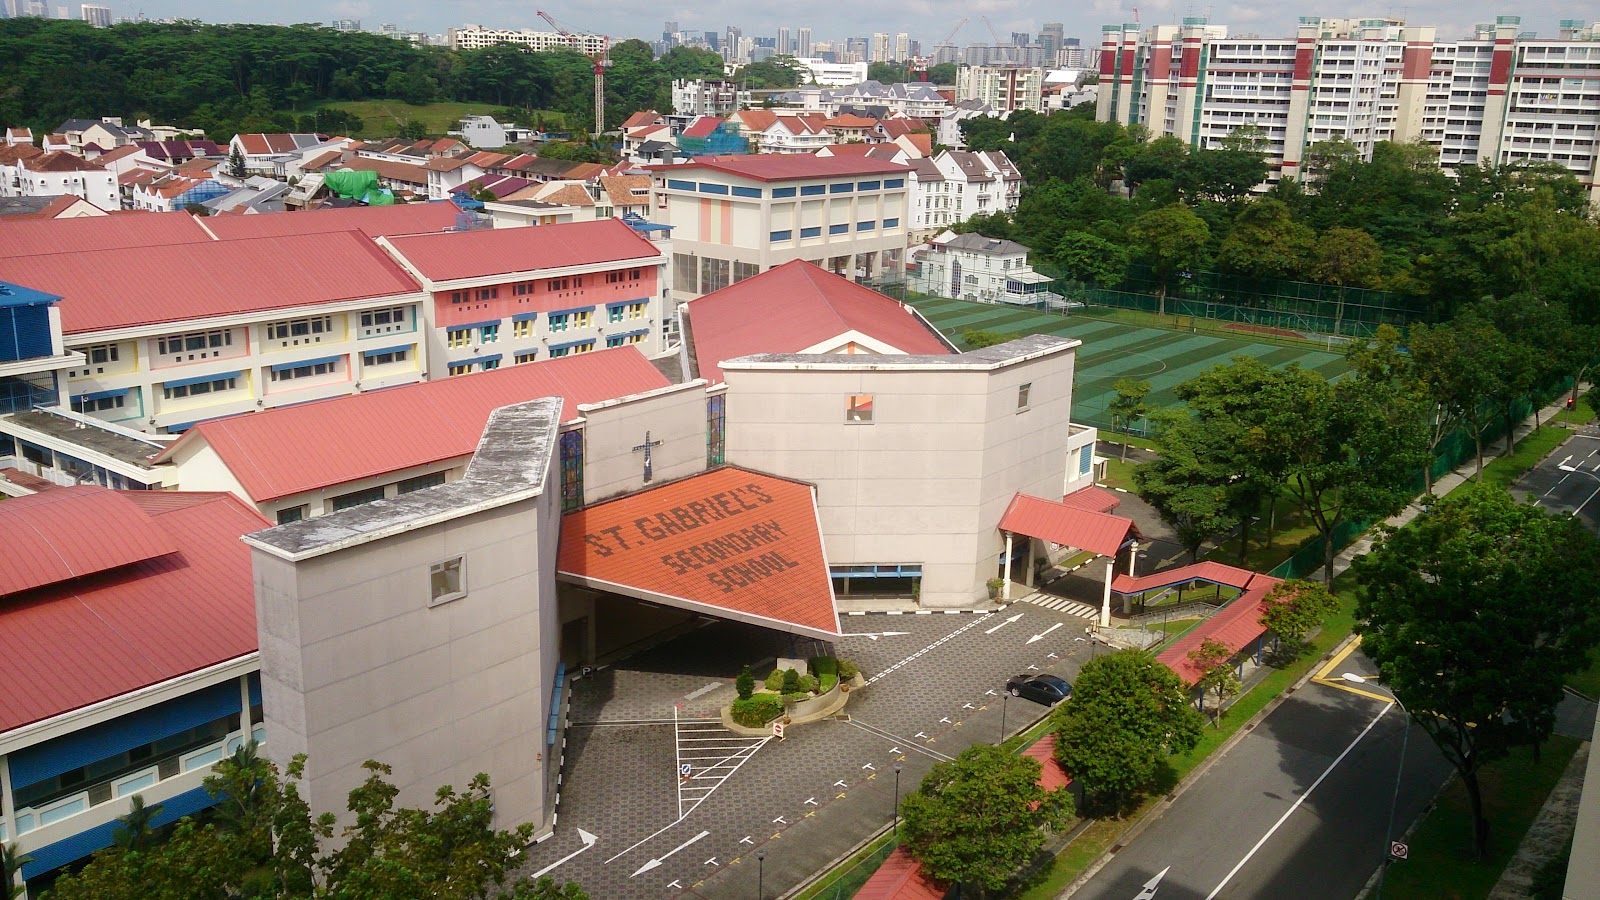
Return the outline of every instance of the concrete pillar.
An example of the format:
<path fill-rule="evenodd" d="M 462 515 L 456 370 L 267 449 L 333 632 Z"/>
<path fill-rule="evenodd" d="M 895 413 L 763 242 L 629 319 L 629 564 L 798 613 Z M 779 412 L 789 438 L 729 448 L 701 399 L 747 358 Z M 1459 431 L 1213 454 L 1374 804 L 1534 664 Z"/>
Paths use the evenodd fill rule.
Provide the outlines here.
<path fill-rule="evenodd" d="M 1030 537 L 1028 540 L 1025 564 L 1024 581 L 1025 586 L 1031 589 L 1034 587 L 1035 575 L 1035 558 L 1033 548 L 1032 540 Z"/>
<path fill-rule="evenodd" d="M 1136 540 L 1130 543 L 1128 569 L 1127 573 L 1130 578 L 1135 576 L 1135 567 L 1138 549 L 1138 544 Z M 1125 593 L 1122 597 L 1122 610 L 1125 616 L 1131 613 L 1131 596 Z"/>
<path fill-rule="evenodd" d="M 249 675 L 239 677 L 239 684 L 241 695 L 241 706 L 242 710 L 241 721 L 241 729 L 244 741 L 248 742 L 251 738 L 252 733 L 251 718 L 251 706 L 249 692 Z"/>
<path fill-rule="evenodd" d="M 1005 534 L 1005 547 L 1002 557 L 1000 569 L 1000 576 L 1003 582 L 1001 599 L 1010 601 L 1011 581 L 1009 574 L 1010 562 L 1013 546 L 1013 534 L 1007 530 Z"/>
<path fill-rule="evenodd" d="M 1103 600 L 1099 623 L 1101 627 L 1108 627 L 1110 623 L 1112 583 L 1116 561 L 1114 557 L 1108 557 L 1106 561 Z"/>

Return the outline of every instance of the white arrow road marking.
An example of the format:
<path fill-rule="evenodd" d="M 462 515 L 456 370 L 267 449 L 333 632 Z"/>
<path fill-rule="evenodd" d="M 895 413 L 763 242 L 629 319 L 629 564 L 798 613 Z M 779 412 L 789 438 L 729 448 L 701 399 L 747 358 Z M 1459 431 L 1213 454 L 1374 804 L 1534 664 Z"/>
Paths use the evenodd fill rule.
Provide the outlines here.
<path fill-rule="evenodd" d="M 861 768 L 865 770 L 875 771 L 875 767 L 871 762 L 864 764 Z"/>
<path fill-rule="evenodd" d="M 997 692 L 991 688 L 990 690 L 986 690 L 985 694 L 988 696 L 997 696 Z"/>
<path fill-rule="evenodd" d="M 896 746 L 888 752 L 892 755 L 898 754 L 902 752 L 900 748 Z"/>
<path fill-rule="evenodd" d="M 843 780 L 839 780 L 834 783 L 834 786 L 841 787 L 847 787 L 847 782 Z"/>
<path fill-rule="evenodd" d="M 555 869 L 593 846 L 598 840 L 597 836 L 580 828 L 577 829 L 582 845 L 579 849 L 542 869 L 530 876 L 532 880 L 536 880 L 542 876 L 547 874 Z"/>
<path fill-rule="evenodd" d="M 970 702 L 963 704 L 963 709 L 971 710 L 975 708 Z"/>
<path fill-rule="evenodd" d="M 674 888 L 681 889 L 681 881 L 676 880 L 668 884 L 668 888 Z"/>
<path fill-rule="evenodd" d="M 710 831 L 701 831 L 700 833 L 659 857 L 650 860 L 629 876 L 634 877 L 661 865 L 663 861 L 680 851 L 710 835 Z"/>
<path fill-rule="evenodd" d="M 741 839 L 739 843 L 744 844 L 754 844 L 751 836 L 748 835 Z"/>
<path fill-rule="evenodd" d="M 927 736 L 925 732 L 919 732 L 914 737 L 921 738 L 926 738 Z"/>
<path fill-rule="evenodd" d="M 1058 622 L 1040 633 L 1030 637 L 1026 643 L 1032 643 L 1041 640 L 1045 636 L 1057 629 L 1063 626 L 1064 623 Z"/>
<path fill-rule="evenodd" d="M 1047 658 L 1055 659 L 1059 659 L 1059 657 L 1056 653 L 1052 652 L 1047 654 Z"/>
<path fill-rule="evenodd" d="M 942 723 L 949 724 L 952 720 L 948 717 L 942 717 L 939 721 Z"/>
<path fill-rule="evenodd" d="M 879 633 L 844 633 L 840 637 L 866 637 L 873 641 L 877 641 L 881 637 L 910 635 L 912 632 L 899 632 L 888 631 Z"/>
<path fill-rule="evenodd" d="M 1015 623 L 1023 617 L 1023 613 L 1018 613 L 1008 618 L 991 628 L 986 630 L 984 634 L 992 634 L 1009 624 Z"/>
<path fill-rule="evenodd" d="M 1152 900 L 1155 896 L 1160 882 L 1171 868 L 1169 865 L 1144 884 L 1140 893 L 1133 898 L 1133 900 Z"/>

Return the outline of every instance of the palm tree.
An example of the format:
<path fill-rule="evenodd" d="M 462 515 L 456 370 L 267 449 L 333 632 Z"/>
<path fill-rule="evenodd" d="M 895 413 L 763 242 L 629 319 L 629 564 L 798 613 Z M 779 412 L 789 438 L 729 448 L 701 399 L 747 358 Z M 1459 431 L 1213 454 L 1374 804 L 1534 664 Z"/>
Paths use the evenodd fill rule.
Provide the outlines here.
<path fill-rule="evenodd" d="M 137 794 L 132 797 L 128 813 L 117 819 L 118 825 L 113 834 L 113 844 L 126 851 L 144 852 L 149 849 L 154 835 L 150 824 L 156 815 L 163 809 L 163 805 L 146 806 L 141 795 Z"/>
<path fill-rule="evenodd" d="M 0 883 L 7 891 L 6 900 L 14 900 L 23 896 L 25 889 L 24 884 L 19 877 L 22 867 L 31 862 L 32 858 L 19 852 L 15 844 L 0 845 Z"/>

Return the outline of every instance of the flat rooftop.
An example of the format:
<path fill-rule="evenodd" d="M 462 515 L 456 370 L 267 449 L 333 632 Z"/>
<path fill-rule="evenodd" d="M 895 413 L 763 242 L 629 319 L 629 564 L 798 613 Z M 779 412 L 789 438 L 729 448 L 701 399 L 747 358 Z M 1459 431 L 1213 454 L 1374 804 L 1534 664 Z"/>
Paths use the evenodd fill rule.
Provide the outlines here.
<path fill-rule="evenodd" d="M 149 471 L 156 471 L 151 460 L 165 449 L 166 443 L 138 439 L 44 410 L 34 410 L 10 415 L 0 420 L 9 423 L 18 429 L 29 431 L 81 447 L 123 463 Z"/>

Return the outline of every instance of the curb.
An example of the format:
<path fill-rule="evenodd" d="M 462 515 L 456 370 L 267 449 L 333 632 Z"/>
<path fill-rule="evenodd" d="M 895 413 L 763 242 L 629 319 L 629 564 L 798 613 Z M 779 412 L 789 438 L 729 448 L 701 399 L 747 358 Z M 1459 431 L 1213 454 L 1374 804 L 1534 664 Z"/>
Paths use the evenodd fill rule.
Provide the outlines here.
<path fill-rule="evenodd" d="M 846 616 L 858 616 L 881 615 L 891 616 L 908 615 L 960 615 L 965 614 L 984 615 L 1002 611 L 1011 603 L 1007 603 L 988 608 L 975 609 L 971 608 L 949 609 L 890 610 L 847 611 L 840 614 Z"/>
<path fill-rule="evenodd" d="M 1128 828 L 1118 839 L 1114 849 L 1107 849 L 1056 896 L 1056 900 L 1067 900 L 1107 865 L 1120 847 L 1127 845 L 1162 815 L 1167 807 L 1180 797 L 1239 742 L 1251 734 L 1256 726 L 1280 706 L 1291 695 L 1309 682 L 1319 668 L 1314 662 L 1301 677 L 1275 697 L 1245 723 L 1161 801 L 1152 807 Z M 1317 662 L 1325 663 L 1344 651 L 1358 636 L 1351 634 L 1324 654 Z"/>

